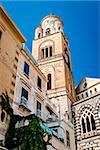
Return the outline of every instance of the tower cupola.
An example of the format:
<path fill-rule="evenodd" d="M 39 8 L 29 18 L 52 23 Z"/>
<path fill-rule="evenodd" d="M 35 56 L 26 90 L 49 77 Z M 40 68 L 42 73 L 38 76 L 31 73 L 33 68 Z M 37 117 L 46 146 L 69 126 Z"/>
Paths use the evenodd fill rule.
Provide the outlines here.
<path fill-rule="evenodd" d="M 59 19 L 61 18 L 53 14 L 51 14 L 43 18 L 41 22 L 41 26 L 43 30 L 43 36 L 46 36 L 60 31 L 63 32 L 63 23 L 61 19 Z"/>
<path fill-rule="evenodd" d="M 63 34 L 63 21 L 60 19 L 61 18 L 53 14 L 51 14 L 45 17 L 41 20 L 41 24 L 39 28 L 38 26 L 35 31 L 35 39 L 39 39 L 39 38 L 53 34 L 58 32 L 62 32 Z"/>

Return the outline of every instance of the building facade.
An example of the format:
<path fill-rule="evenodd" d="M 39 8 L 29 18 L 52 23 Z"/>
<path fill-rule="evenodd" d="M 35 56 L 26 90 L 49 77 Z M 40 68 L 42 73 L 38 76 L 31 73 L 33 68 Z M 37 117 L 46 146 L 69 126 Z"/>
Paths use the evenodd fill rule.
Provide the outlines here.
<path fill-rule="evenodd" d="M 7 91 L 10 98 L 10 102 L 11 104 L 13 103 L 14 93 L 16 78 L 17 68 L 19 57 L 19 53 L 20 49 L 25 41 L 26 41 L 24 37 L 16 26 L 6 12 L 2 6 L 0 4 L 0 94 L 1 96 L 2 92 L 5 92 L 5 90 Z M 2 107 L 0 107 L 0 141 L 2 141 L 4 139 L 7 128 L 8 128 L 9 120 L 10 119 L 8 114 L 3 110 L 2 111 Z"/>
<path fill-rule="evenodd" d="M 84 78 L 80 83 L 76 89 L 77 102 L 74 103 L 73 106 L 74 119 L 75 131 L 76 140 L 77 146 L 77 150 L 100 150 L 100 79 L 92 78 Z"/>

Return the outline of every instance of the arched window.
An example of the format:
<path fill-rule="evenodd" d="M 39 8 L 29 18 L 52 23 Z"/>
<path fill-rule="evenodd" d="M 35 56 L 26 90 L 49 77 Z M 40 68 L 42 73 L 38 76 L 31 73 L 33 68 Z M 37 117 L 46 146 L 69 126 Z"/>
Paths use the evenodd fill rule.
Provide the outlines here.
<path fill-rule="evenodd" d="M 46 50 L 46 59 L 48 56 L 48 48 L 44 49 Z"/>
<path fill-rule="evenodd" d="M 86 95 L 88 98 L 88 93 L 86 91 Z"/>
<path fill-rule="evenodd" d="M 51 89 L 51 74 L 48 74 L 47 79 L 48 80 L 47 85 L 47 90 Z"/>
<path fill-rule="evenodd" d="M 60 30 L 61 29 L 59 25 L 58 30 Z"/>
<path fill-rule="evenodd" d="M 42 54 L 41 58 L 44 58 L 44 49 L 41 50 Z"/>
<path fill-rule="evenodd" d="M 46 35 L 50 35 L 50 28 L 47 28 L 46 31 Z"/>
<path fill-rule="evenodd" d="M 80 100 L 80 96 L 76 97 L 79 99 L 77 100 Z"/>
<path fill-rule="evenodd" d="M 38 33 L 38 38 L 40 38 L 40 33 Z"/>
<path fill-rule="evenodd" d="M 89 118 L 88 115 L 86 118 L 87 130 L 89 133 L 91 131 Z"/>
<path fill-rule="evenodd" d="M 91 113 L 91 118 L 92 130 L 95 130 L 96 129 L 95 122 L 93 115 Z"/>
<path fill-rule="evenodd" d="M 95 87 L 94 91 L 97 92 L 97 89 Z"/>
<path fill-rule="evenodd" d="M 84 98 L 84 95 L 82 93 L 82 98 Z"/>
<path fill-rule="evenodd" d="M 82 137 L 84 133 L 85 134 L 86 132 L 86 136 L 84 134 L 84 137 L 88 136 L 92 135 L 93 132 L 94 134 L 96 133 L 92 131 L 96 130 L 95 118 L 94 117 L 93 110 L 93 106 L 91 109 L 91 105 L 85 105 L 81 107 L 80 112 L 81 114 L 79 115 L 82 115 L 80 119 L 82 120 L 80 120 L 80 124 L 82 135 Z"/>
<path fill-rule="evenodd" d="M 50 56 L 52 56 L 52 47 L 50 45 Z"/>
<path fill-rule="evenodd" d="M 3 111 L 1 114 L 1 121 L 4 122 L 5 114 Z"/>
<path fill-rule="evenodd" d="M 83 133 L 86 133 L 86 129 L 84 119 L 82 117 L 82 125 Z"/>
<path fill-rule="evenodd" d="M 92 94 L 92 90 L 90 90 L 90 94 Z"/>

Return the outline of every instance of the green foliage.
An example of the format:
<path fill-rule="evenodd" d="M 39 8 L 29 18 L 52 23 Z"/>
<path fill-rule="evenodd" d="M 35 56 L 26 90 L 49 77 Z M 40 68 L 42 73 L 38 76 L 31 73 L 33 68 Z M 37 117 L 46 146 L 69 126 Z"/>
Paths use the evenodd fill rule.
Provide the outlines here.
<path fill-rule="evenodd" d="M 21 150 L 26 150 L 28 148 L 30 150 L 44 150 L 44 130 L 41 128 L 39 119 L 37 118 L 39 117 L 34 116 L 33 117 L 30 121 L 28 126 L 25 126 L 18 129 L 17 132 L 18 134 L 17 135 L 19 142 L 19 143 Z"/>
<path fill-rule="evenodd" d="M 18 148 L 19 146 L 21 150 L 47 150 L 46 145 L 50 145 L 49 140 L 50 142 L 51 136 L 52 135 L 48 135 L 48 137 L 47 141 L 44 141 L 44 137 L 45 137 L 47 133 L 44 131 L 40 125 L 40 120 L 37 116 L 33 115 L 32 115 L 25 117 L 18 116 L 13 114 L 13 110 L 10 105 L 9 101 L 9 97 L 7 93 L 8 92 L 3 93 L 2 94 L 0 97 L 1 98 L 0 105 L 2 106 L 2 110 L 4 109 L 10 116 L 10 120 L 9 127 L 5 136 L 5 145 L 8 150 L 15 148 L 16 147 Z M 17 122 L 17 118 L 20 122 L 23 118 L 24 121 L 26 119 L 27 117 L 29 121 L 29 125 L 21 127 L 22 128 L 15 129 L 15 125 Z"/>

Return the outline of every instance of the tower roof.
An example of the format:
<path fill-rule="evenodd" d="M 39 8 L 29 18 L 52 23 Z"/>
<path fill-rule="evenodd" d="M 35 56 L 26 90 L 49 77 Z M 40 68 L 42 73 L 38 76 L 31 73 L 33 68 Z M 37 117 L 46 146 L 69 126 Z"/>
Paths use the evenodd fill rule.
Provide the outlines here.
<path fill-rule="evenodd" d="M 63 25 L 63 22 L 61 18 L 53 13 L 50 14 L 44 17 L 41 21 L 41 24 L 45 19 L 50 18 L 51 18 L 51 17 L 59 19 L 62 23 Z"/>

